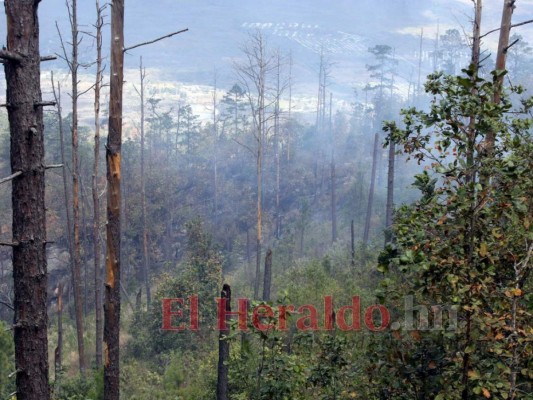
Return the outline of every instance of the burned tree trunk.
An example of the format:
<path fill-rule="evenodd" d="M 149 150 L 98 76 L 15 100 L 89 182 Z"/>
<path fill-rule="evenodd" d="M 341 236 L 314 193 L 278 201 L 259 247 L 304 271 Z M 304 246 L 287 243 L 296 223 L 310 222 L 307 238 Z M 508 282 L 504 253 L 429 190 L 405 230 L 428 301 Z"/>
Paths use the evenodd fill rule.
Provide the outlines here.
<path fill-rule="evenodd" d="M 100 145 L 100 97 L 102 81 L 102 29 L 104 22 L 102 15 L 102 8 L 98 0 L 96 0 L 96 10 L 97 14 L 96 25 L 96 45 L 97 49 L 96 68 L 95 94 L 94 107 L 95 133 L 94 140 L 94 158 L 92 182 L 93 214 L 93 234 L 94 268 L 95 290 L 95 319 L 96 347 L 95 358 L 97 369 L 102 365 L 102 341 L 103 337 L 102 310 L 102 287 L 103 287 L 101 262 L 100 237 L 100 203 L 98 193 L 99 161 Z"/>
<path fill-rule="evenodd" d="M 264 280 L 263 295 L 263 301 L 267 301 L 266 302 L 270 301 L 271 284 L 272 276 L 272 250 L 269 248 L 267 251 L 265 258 Z"/>
<path fill-rule="evenodd" d="M 369 235 L 372 213 L 373 204 L 374 200 L 374 191 L 376 176 L 376 172 L 377 162 L 379 150 L 378 151 L 379 143 L 379 136 L 377 132 L 375 135 L 374 142 L 373 157 L 370 186 L 368 197 L 367 210 L 365 223 L 363 237 L 363 242 L 365 246 L 368 243 Z"/>
<path fill-rule="evenodd" d="M 39 2 L 34 0 L 7 0 L 4 2 L 7 22 L 7 49 L 0 51 L 0 56 L 4 61 L 5 73 L 7 85 L 6 98 L 10 130 L 11 165 L 12 173 L 21 173 L 12 180 L 12 208 L 14 300 L 14 329 L 17 400 L 49 399 L 47 324 L 48 320 L 46 304 L 47 300 L 46 222 L 45 199 L 45 181 L 43 117 L 40 82 L 39 26 L 37 12 Z"/>
<path fill-rule="evenodd" d="M 217 371 L 217 383 L 216 400 L 228 400 L 228 372 L 229 368 L 226 362 L 229 360 L 230 350 L 230 343 L 225 337 L 230 333 L 228 321 L 231 310 L 231 289 L 228 284 L 224 284 L 221 293 L 221 298 L 225 299 L 226 321 L 226 329 L 220 330 L 219 337 L 219 355 Z"/>
<path fill-rule="evenodd" d="M 120 211 L 121 203 L 121 159 L 122 125 L 123 64 L 124 56 L 124 0 L 113 0 L 111 16 L 111 57 L 110 80 L 109 129 L 106 149 L 107 189 L 107 224 L 106 228 L 107 240 L 105 295 L 104 316 L 104 400 L 119 400 L 120 395 L 119 343 L 120 321 L 120 255 L 121 233 Z"/>

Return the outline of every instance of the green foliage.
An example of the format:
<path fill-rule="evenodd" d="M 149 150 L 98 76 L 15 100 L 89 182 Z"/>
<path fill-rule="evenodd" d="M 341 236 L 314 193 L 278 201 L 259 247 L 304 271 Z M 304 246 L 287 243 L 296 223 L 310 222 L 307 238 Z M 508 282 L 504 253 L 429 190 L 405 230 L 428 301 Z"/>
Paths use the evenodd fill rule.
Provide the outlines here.
<path fill-rule="evenodd" d="M 104 387 L 103 376 L 103 368 L 93 372 L 88 377 L 84 379 L 79 376 L 71 377 L 62 376 L 53 386 L 52 399 L 57 400 L 103 400 Z"/>
<path fill-rule="evenodd" d="M 426 88 L 435 98 L 428 113 L 412 109 L 403 111 L 405 129 L 388 126 L 389 138 L 402 145 L 405 153 L 419 162 L 428 163 L 425 171 L 417 176 L 414 185 L 422 191 L 422 197 L 416 204 L 402 207 L 397 211 L 394 229 L 396 240 L 380 258 L 380 269 L 391 274 L 384 282 L 384 294 L 400 308 L 402 296 L 412 293 L 418 304 L 428 307 L 438 304 L 446 304 L 459 312 L 459 323 L 454 330 L 438 329 L 427 331 L 422 326 L 411 332 L 402 329 L 393 333 L 394 340 L 381 344 L 388 355 L 388 360 L 373 352 L 373 360 L 381 392 L 386 391 L 388 398 L 421 398 L 455 399 L 481 395 L 508 398 L 522 394 L 532 353 L 531 314 L 527 311 L 528 293 L 531 287 L 530 271 L 533 236 L 531 221 L 533 176 L 530 101 L 525 101 L 516 109 L 505 95 L 499 105 L 493 102 L 496 87 L 493 82 L 478 78 L 471 68 L 464 76 L 454 77 L 438 74 L 429 77 Z M 490 143 L 491 134 L 496 138 L 493 149 Z"/>
<path fill-rule="evenodd" d="M 138 359 L 156 360 L 161 355 L 177 349 L 192 349 L 197 348 L 204 336 L 209 337 L 212 328 L 216 322 L 216 307 L 213 299 L 219 296 L 221 285 L 221 271 L 222 261 L 220 255 L 214 248 L 209 237 L 203 230 L 202 224 L 198 219 L 187 224 L 187 233 L 188 239 L 186 259 L 173 274 L 165 273 L 160 276 L 158 282 L 152 305 L 149 312 L 139 310 L 135 315 L 130 329 L 134 334 L 132 339 L 128 346 L 128 353 Z M 200 334 L 187 330 L 180 332 L 162 330 L 162 298 L 183 298 L 187 304 L 184 304 L 184 317 L 188 323 L 190 311 L 188 298 L 196 294 L 199 299 L 199 320 Z"/>
<path fill-rule="evenodd" d="M 0 398 L 6 398 L 11 393 L 15 392 L 15 377 L 9 375 L 15 371 L 14 350 L 13 338 L 11 332 L 3 321 L 0 321 Z"/>

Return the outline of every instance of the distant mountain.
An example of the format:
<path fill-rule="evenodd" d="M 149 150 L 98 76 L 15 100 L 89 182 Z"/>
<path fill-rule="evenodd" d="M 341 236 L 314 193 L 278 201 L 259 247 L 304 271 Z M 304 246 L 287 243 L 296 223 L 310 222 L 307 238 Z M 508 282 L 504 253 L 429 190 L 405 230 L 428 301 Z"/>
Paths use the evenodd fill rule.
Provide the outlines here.
<path fill-rule="evenodd" d="M 125 20 L 126 32 L 126 47 L 187 27 L 189 32 L 129 52 L 126 57 L 126 68 L 132 70 L 129 75 L 134 81 L 140 55 L 144 55 L 144 65 L 157 71 L 157 76 L 150 76 L 149 81 L 179 82 L 192 85 L 211 85 L 215 68 L 217 70 L 219 87 L 229 88 L 236 79 L 232 70 L 232 61 L 241 56 L 240 48 L 247 38 L 247 33 L 260 29 L 265 33 L 271 46 L 293 54 L 295 91 L 314 95 L 316 91 L 319 54 L 323 48 L 333 65 L 331 90 L 346 98 L 352 96 L 352 87 L 363 87 L 368 81 L 366 65 L 373 62 L 367 49 L 377 44 L 388 44 L 395 48 L 395 53 L 399 61 L 400 86 L 407 86 L 407 80 L 417 72 L 420 42 L 420 29 L 424 28 L 422 76 L 431 71 L 432 65 L 430 54 L 433 50 L 437 29 L 441 32 L 451 27 L 470 29 L 471 0 L 271 0 L 265 1 L 243 0 L 127 0 Z M 40 6 L 42 54 L 62 53 L 56 26 L 56 20 L 66 42 L 69 36 L 68 17 L 63 0 L 45 0 Z M 92 0 L 78 0 L 80 29 L 91 32 L 94 16 L 94 5 Z M 500 2 L 492 1 L 485 5 L 484 31 L 499 25 Z M 92 38 L 85 37 L 81 49 L 83 61 L 91 62 L 95 51 Z M 533 13 L 533 2 L 518 3 L 517 16 Z M 64 69 L 64 61 L 59 60 L 43 65 L 43 69 Z M 5 20 L 0 17 L 0 31 L 5 31 Z M 489 38 L 486 43 L 490 44 L 495 38 Z M 107 36 L 103 43 L 110 43 Z"/>

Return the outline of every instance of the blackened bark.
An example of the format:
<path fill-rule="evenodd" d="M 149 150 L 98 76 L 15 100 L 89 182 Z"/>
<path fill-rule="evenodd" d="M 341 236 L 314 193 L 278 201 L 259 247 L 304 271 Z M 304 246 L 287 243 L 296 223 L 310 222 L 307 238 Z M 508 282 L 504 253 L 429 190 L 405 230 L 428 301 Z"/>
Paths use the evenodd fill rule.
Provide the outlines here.
<path fill-rule="evenodd" d="M 120 389 L 119 348 L 120 318 L 120 258 L 121 230 L 120 217 L 121 195 L 121 169 L 122 117 L 122 102 L 124 46 L 124 0 L 113 0 L 111 18 L 111 58 L 110 81 L 109 128 L 106 151 L 107 180 L 108 184 L 107 195 L 107 225 L 106 229 L 107 237 L 106 272 L 104 316 L 104 400 L 119 400 Z"/>
<path fill-rule="evenodd" d="M 14 288 L 14 333 L 17 399 L 22 400 L 49 399 L 47 325 L 48 320 L 46 304 L 47 300 L 46 222 L 45 199 L 45 183 L 43 117 L 42 107 L 35 104 L 41 102 L 38 6 L 39 2 L 34 0 L 8 0 L 4 1 L 7 23 L 7 52 L 14 54 L 16 58 L 5 58 L 5 73 L 7 85 L 6 99 L 10 129 L 11 167 L 13 173 L 20 171 L 21 175 L 12 180 L 12 196 L 13 266 Z"/>
<path fill-rule="evenodd" d="M 96 0 L 96 7 L 97 17 L 95 26 L 96 28 L 96 44 L 97 50 L 96 71 L 94 111 L 95 127 L 94 160 L 92 182 L 93 214 L 93 234 L 94 268 L 95 290 L 95 335 L 96 333 L 95 359 L 97 368 L 101 368 L 103 357 L 102 342 L 103 338 L 102 303 L 103 298 L 102 293 L 103 283 L 101 261 L 100 234 L 100 204 L 98 192 L 98 188 L 100 149 L 100 97 L 102 81 L 102 30 L 104 22 L 102 14 L 102 8 L 98 0 Z"/>
<path fill-rule="evenodd" d="M 270 302 L 271 283 L 272 275 L 272 250 L 269 248 L 267 251 L 265 258 L 264 280 L 263 291 L 263 301 Z"/>
<path fill-rule="evenodd" d="M 219 337 L 219 355 L 217 373 L 217 385 L 216 400 L 228 400 L 228 372 L 229 368 L 226 362 L 229 360 L 230 350 L 230 343 L 225 337 L 229 335 L 230 331 L 228 322 L 229 318 L 229 314 L 231 311 L 231 289 L 228 284 L 224 284 L 221 293 L 221 298 L 226 300 L 225 308 L 226 310 L 226 325 L 227 329 L 220 330 Z"/>

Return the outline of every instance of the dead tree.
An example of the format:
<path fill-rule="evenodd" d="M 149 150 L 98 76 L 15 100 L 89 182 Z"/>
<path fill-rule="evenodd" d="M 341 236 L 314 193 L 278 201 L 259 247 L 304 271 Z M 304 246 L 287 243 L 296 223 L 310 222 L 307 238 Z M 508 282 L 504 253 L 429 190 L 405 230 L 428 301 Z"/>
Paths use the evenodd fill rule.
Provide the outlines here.
<path fill-rule="evenodd" d="M 263 301 L 267 302 L 271 300 L 271 292 L 272 270 L 272 250 L 269 248 L 266 253 L 265 260 L 263 290 Z"/>
<path fill-rule="evenodd" d="M 268 105 L 267 92 L 267 80 L 271 72 L 276 68 L 275 57 L 268 52 L 265 39 L 261 32 L 251 35 L 249 43 L 243 49 L 246 60 L 243 64 L 236 65 L 236 71 L 239 76 L 242 83 L 245 87 L 252 112 L 254 127 L 253 133 L 256 146 L 252 148 L 245 145 L 255 156 L 256 162 L 257 194 L 256 200 L 257 210 L 257 217 L 256 224 L 257 228 L 256 245 L 256 274 L 254 284 L 254 298 L 257 299 L 259 295 L 261 255 L 263 238 L 262 230 L 263 228 L 263 210 L 262 201 L 264 148 L 267 134 L 267 124 L 269 117 L 267 114 Z"/>
<path fill-rule="evenodd" d="M 171 36 L 187 31 L 187 29 L 172 33 L 156 39 L 129 47 L 124 47 L 124 0 L 112 0 L 111 7 L 111 52 L 109 113 L 108 134 L 106 150 L 106 172 L 107 184 L 106 267 L 104 314 L 104 400 L 120 400 L 120 350 L 119 339 L 120 329 L 121 287 L 120 283 L 121 215 L 121 163 L 123 90 L 124 74 L 124 53 L 129 50 L 158 41 Z"/>
<path fill-rule="evenodd" d="M 94 262 L 95 302 L 95 320 L 96 346 L 95 359 L 97 367 L 102 366 L 102 342 L 103 338 L 102 295 L 103 282 L 102 277 L 100 241 L 100 204 L 98 191 L 100 140 L 100 97 L 103 77 L 102 52 L 102 30 L 104 23 L 103 14 L 103 7 L 100 6 L 99 0 L 96 0 L 96 11 L 97 15 L 95 27 L 96 29 L 96 47 L 97 51 L 96 64 L 96 78 L 94 86 L 94 121 L 95 125 L 94 146 L 94 158 L 92 182 L 93 214 L 93 240 Z"/>
<path fill-rule="evenodd" d="M 46 212 L 45 207 L 45 178 L 43 122 L 43 102 L 41 97 L 38 8 L 39 2 L 34 0 L 5 0 L 7 35 L 6 47 L 0 51 L 0 57 L 3 61 L 6 79 L 6 101 L 10 130 L 12 185 L 12 225 L 13 239 L 11 245 L 13 253 L 14 301 L 14 330 L 17 400 L 50 399 L 48 376 L 49 371 L 48 356 L 47 325 L 48 321 L 47 308 Z"/>
<path fill-rule="evenodd" d="M 373 157 L 371 174 L 371 178 L 369 192 L 368 197 L 366 217 L 363 235 L 363 244 L 366 246 L 368 243 L 371 221 L 373 204 L 374 202 L 374 192 L 376 176 L 376 172 L 378 156 L 379 148 L 379 135 L 376 131 L 374 140 Z"/>
<path fill-rule="evenodd" d="M 221 293 L 221 299 L 223 299 L 226 312 L 226 329 L 221 329 L 219 333 L 219 354 L 217 372 L 217 381 L 216 400 L 228 400 L 228 374 L 229 368 L 226 362 L 229 360 L 230 350 L 230 344 L 227 338 L 230 332 L 228 321 L 231 310 L 231 289 L 228 284 L 224 284 Z"/>
<path fill-rule="evenodd" d="M 77 337 L 80 374 L 85 375 L 86 365 L 84 343 L 84 329 L 82 295 L 81 262 L 80 223 L 80 179 L 78 149 L 79 145 L 78 130 L 78 101 L 80 95 L 78 89 L 78 72 L 80 66 L 78 60 L 78 47 L 80 43 L 77 19 L 77 0 L 71 0 L 71 3 L 67 2 L 67 7 L 71 30 L 71 53 L 69 57 L 58 26 L 57 28 L 61 42 L 63 53 L 62 57 L 66 62 L 70 72 L 71 78 L 71 89 L 72 111 L 71 134 L 72 146 L 71 159 L 72 181 L 73 236 L 72 241 L 73 256 L 71 272 L 72 276 Z"/>
<path fill-rule="evenodd" d="M 61 162 L 63 166 L 62 171 L 64 201 L 67 233 L 67 240 L 69 251 L 70 260 L 69 261 L 69 267 L 72 271 L 73 250 L 72 247 L 72 224 L 70 202 L 68 188 L 68 183 L 65 150 L 65 145 L 63 123 L 61 101 L 61 87 L 59 81 L 57 84 L 57 92 L 54 80 L 54 75 L 52 70 L 51 75 L 51 85 L 56 105 L 60 143 Z"/>
<path fill-rule="evenodd" d="M 111 54 L 110 77 L 109 128 L 106 150 L 107 192 L 107 223 L 106 227 L 107 239 L 104 320 L 104 395 L 104 400 L 119 400 L 120 395 L 120 374 L 119 363 L 120 355 L 119 344 L 120 322 L 120 254 L 121 232 L 120 210 L 121 202 L 121 160 L 122 126 L 123 65 L 124 55 L 124 0 L 113 0 L 111 4 Z"/>
<path fill-rule="evenodd" d="M 141 154 L 141 172 L 140 176 L 141 192 L 141 211 L 143 243 L 143 253 L 142 276 L 145 287 L 147 302 L 147 309 L 149 308 L 151 301 L 151 293 L 149 283 L 149 256 L 150 258 L 148 247 L 148 227 L 146 219 L 147 217 L 145 188 L 145 113 L 144 84 L 146 76 L 146 72 L 142 62 L 142 57 L 140 57 L 140 63 L 139 67 L 140 77 L 140 87 L 138 91 L 140 98 L 140 111 L 141 115 L 140 128 Z"/>

